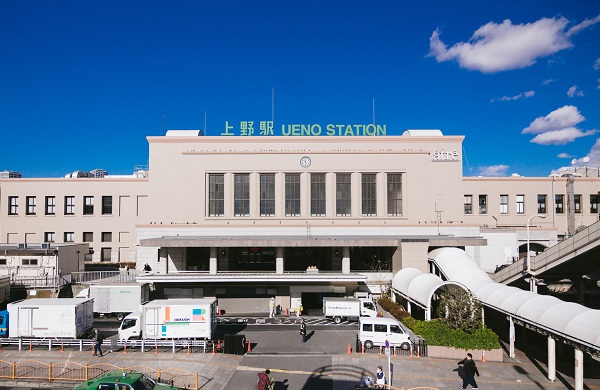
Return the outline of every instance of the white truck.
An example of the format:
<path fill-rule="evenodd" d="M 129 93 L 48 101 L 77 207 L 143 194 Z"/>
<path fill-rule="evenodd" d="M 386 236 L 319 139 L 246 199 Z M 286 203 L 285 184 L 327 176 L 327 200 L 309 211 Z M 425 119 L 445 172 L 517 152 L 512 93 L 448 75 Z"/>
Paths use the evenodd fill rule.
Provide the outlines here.
<path fill-rule="evenodd" d="M 343 319 L 356 321 L 361 317 L 377 317 L 377 311 L 374 304 L 370 299 L 346 297 L 325 297 L 323 300 L 323 308 L 324 316 L 328 319 L 332 319 L 337 324 L 341 323 Z"/>
<path fill-rule="evenodd" d="M 149 301 L 150 289 L 148 283 L 108 283 L 104 284 L 94 284 L 78 293 L 76 298 L 94 298 L 93 312 L 100 315 L 115 316 L 120 322 L 128 314 L 139 310 L 139 306 L 144 303 Z"/>
<path fill-rule="evenodd" d="M 139 339 L 162 339 L 171 338 L 175 339 L 188 338 L 194 338 L 211 339 L 216 332 L 216 321 L 217 299 L 168 299 L 150 301 L 140 306 L 139 311 L 126 316 L 123 320 L 118 332 L 120 340 Z"/>
<path fill-rule="evenodd" d="M 93 299 L 68 298 L 35 298 L 7 304 L 7 310 L 9 314 L 9 337 L 14 338 L 24 337 L 41 338 L 69 338 L 73 339 L 86 337 L 90 334 L 93 327 Z"/>

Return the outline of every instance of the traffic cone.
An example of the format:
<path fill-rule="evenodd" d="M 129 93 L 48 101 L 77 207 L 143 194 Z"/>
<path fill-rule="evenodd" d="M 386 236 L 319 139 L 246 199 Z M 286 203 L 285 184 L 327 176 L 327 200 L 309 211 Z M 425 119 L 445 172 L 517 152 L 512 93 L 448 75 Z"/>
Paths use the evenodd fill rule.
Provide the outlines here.
<path fill-rule="evenodd" d="M 364 354 L 364 345 L 361 341 L 361 353 Z"/>
<path fill-rule="evenodd" d="M 123 353 L 126 354 L 127 354 L 127 350 L 126 352 L 127 346 L 127 340 L 125 340 L 123 348 Z"/>
<path fill-rule="evenodd" d="M 188 345 L 187 351 L 187 355 L 190 355 L 190 345 L 188 342 L 188 344 L 187 347 Z"/>
<path fill-rule="evenodd" d="M 64 352 L 64 343 L 61 339 L 61 352 Z M 0 351 L 1 349 L 1 344 L 0 346 Z"/>
<path fill-rule="evenodd" d="M 417 346 L 417 353 L 416 357 L 419 358 L 420 358 L 420 346 Z"/>
<path fill-rule="evenodd" d="M 215 345 L 213 342 L 212 347 L 212 354 L 215 354 Z"/>
<path fill-rule="evenodd" d="M 251 344 L 249 340 L 248 343 L 247 352 L 252 352 L 251 349 Z"/>
<path fill-rule="evenodd" d="M 289 316 L 289 308 L 286 307 L 285 314 L 285 316 Z"/>
<path fill-rule="evenodd" d="M 157 343 L 155 341 L 155 350 L 154 354 L 157 355 L 158 353 Z"/>
<path fill-rule="evenodd" d="M 486 362 L 485 355 L 485 351 L 482 350 L 482 360 L 481 360 L 482 362 Z"/>
<path fill-rule="evenodd" d="M 352 353 L 351 349 L 351 345 L 349 342 L 348 345 L 347 354 L 351 354 Z"/>
<path fill-rule="evenodd" d="M 221 343 L 219 338 L 218 340 L 217 347 L 217 351 L 221 350 Z"/>
<path fill-rule="evenodd" d="M 380 346 L 379 354 L 381 357 L 382 353 L 382 346 Z"/>

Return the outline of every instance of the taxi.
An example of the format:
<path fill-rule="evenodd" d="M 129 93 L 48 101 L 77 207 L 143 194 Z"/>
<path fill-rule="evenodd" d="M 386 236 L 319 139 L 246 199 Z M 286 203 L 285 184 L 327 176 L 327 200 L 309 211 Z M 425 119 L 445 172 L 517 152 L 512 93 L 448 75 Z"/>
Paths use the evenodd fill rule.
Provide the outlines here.
<path fill-rule="evenodd" d="M 181 390 L 179 387 L 155 382 L 152 378 L 140 372 L 128 371 L 110 371 L 98 377 L 90 379 L 74 387 L 73 390 Z"/>

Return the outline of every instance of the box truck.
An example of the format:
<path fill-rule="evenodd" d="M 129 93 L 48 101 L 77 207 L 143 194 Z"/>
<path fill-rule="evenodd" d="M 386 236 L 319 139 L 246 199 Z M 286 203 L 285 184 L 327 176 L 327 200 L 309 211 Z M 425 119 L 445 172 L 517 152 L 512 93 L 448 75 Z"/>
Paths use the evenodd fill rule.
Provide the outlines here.
<path fill-rule="evenodd" d="M 361 317 L 377 317 L 377 311 L 373 302 L 369 299 L 360 298 L 362 299 L 348 297 L 344 298 L 326 297 L 323 300 L 323 309 L 324 315 L 327 319 L 331 319 L 336 323 L 341 323 L 343 319 L 356 321 Z"/>
<path fill-rule="evenodd" d="M 94 284 L 78 293 L 76 298 L 94 298 L 93 310 L 95 314 L 101 315 L 114 316 L 120 321 L 128 314 L 139 310 L 140 305 L 150 300 L 150 289 L 148 283 L 109 283 L 105 284 Z"/>
<path fill-rule="evenodd" d="M 130 314 L 124 318 L 119 329 L 119 339 L 163 339 L 172 338 L 176 339 L 187 338 L 196 338 L 211 339 L 215 333 L 216 327 L 216 317 L 217 303 L 216 299 L 170 299 L 150 301 L 140 306 L 139 311 Z"/>
<path fill-rule="evenodd" d="M 8 336 L 12 338 L 26 337 L 39 338 L 84 338 L 90 334 L 93 327 L 93 299 L 66 298 L 35 298 L 7 304 L 7 313 L 0 313 L 2 317 L 8 317 Z"/>

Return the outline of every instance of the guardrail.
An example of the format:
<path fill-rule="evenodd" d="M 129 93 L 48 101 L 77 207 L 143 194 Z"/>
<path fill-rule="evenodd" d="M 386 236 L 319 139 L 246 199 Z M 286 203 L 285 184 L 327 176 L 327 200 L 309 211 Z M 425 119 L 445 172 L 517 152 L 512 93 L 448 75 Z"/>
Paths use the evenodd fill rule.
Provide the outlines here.
<path fill-rule="evenodd" d="M 64 275 L 55 275 L 33 276 L 21 276 L 17 275 L 13 276 L 11 275 L 10 281 L 11 285 L 16 286 L 21 286 L 31 288 L 40 288 L 61 287 L 71 283 L 71 274 L 66 274 Z"/>
<path fill-rule="evenodd" d="M 75 272 L 71 272 L 71 279 L 72 283 L 88 283 L 101 281 L 104 282 L 135 282 L 138 275 L 144 272 L 140 270 L 130 269 L 131 270 L 109 271 L 97 271 Z"/>
<path fill-rule="evenodd" d="M 0 360 L 0 378 L 17 380 L 20 379 L 32 379 L 54 381 L 78 381 L 82 382 L 96 377 L 110 371 L 130 371 L 141 372 L 149 376 L 158 382 L 172 384 L 182 389 L 197 390 L 204 386 L 209 382 L 208 378 L 201 376 L 198 372 L 194 373 L 181 369 L 171 368 L 163 370 L 150 368 L 145 366 L 118 366 L 106 363 L 102 363 L 90 365 L 73 362 L 67 362 L 47 363 L 39 361 L 31 361 L 11 362 Z"/>
<path fill-rule="evenodd" d="M 390 347 L 390 352 L 391 356 L 399 356 L 422 357 L 428 357 L 427 344 L 424 339 L 419 339 L 417 340 L 411 340 L 410 348 L 406 349 L 403 349 L 399 347 L 393 346 Z M 362 354 L 376 354 L 383 355 L 385 352 L 385 347 L 377 346 L 369 348 L 365 348 L 360 341 L 359 342 L 357 339 L 354 352 Z"/>

